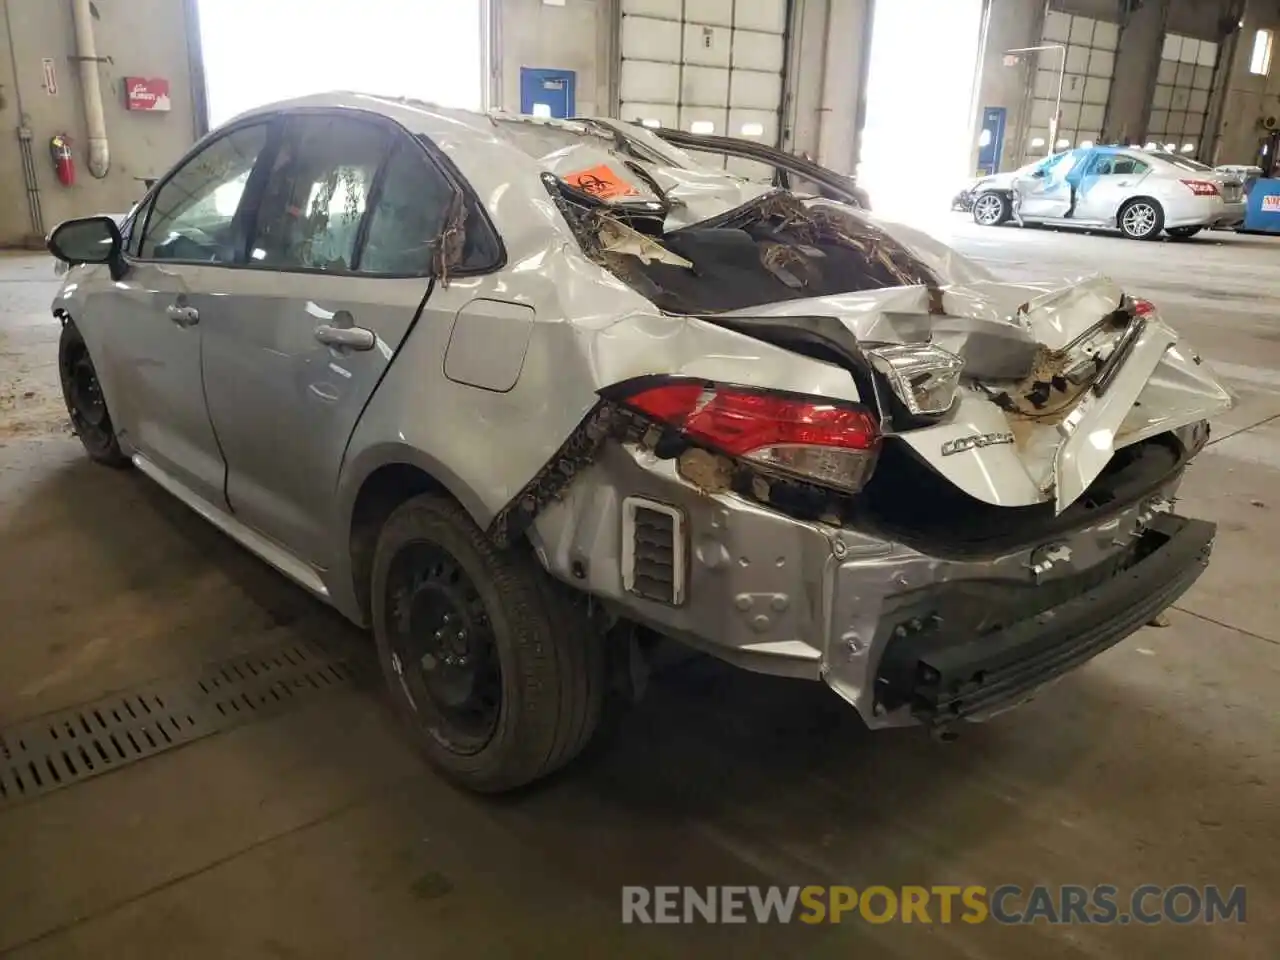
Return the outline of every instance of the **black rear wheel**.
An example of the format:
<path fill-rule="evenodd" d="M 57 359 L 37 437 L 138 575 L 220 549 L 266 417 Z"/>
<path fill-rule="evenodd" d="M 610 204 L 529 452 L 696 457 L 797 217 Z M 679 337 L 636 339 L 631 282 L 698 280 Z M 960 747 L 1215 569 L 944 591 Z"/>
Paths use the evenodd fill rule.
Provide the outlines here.
<path fill-rule="evenodd" d="M 479 792 L 503 792 L 530 783 L 565 765 L 584 749 L 598 726 L 607 678 L 602 639 L 581 605 L 540 567 L 526 549 L 497 547 L 456 503 L 443 495 L 424 494 L 405 502 L 387 519 L 378 541 L 372 573 L 373 628 L 392 702 L 430 762 L 450 779 Z"/>
<path fill-rule="evenodd" d="M 100 383 L 86 344 L 72 320 L 68 319 L 63 326 L 59 344 L 59 368 L 62 391 L 73 428 L 91 459 L 109 466 L 122 467 L 129 465 L 129 459 L 122 451 L 118 442 Z"/>

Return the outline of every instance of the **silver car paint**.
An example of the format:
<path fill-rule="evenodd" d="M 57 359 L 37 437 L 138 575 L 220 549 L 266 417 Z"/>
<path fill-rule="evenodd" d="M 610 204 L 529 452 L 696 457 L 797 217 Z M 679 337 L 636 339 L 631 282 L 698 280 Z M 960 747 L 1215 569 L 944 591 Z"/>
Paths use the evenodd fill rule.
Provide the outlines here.
<path fill-rule="evenodd" d="M 540 180 L 543 164 L 504 140 L 489 117 L 354 94 L 308 98 L 294 105 L 375 112 L 432 139 L 474 187 L 505 245 L 506 263 L 494 273 L 437 280 L 414 323 L 427 281 L 323 276 L 210 266 L 135 267 L 118 283 L 101 267 L 76 267 L 56 305 L 76 318 L 94 355 L 109 355 L 101 380 L 127 450 L 138 453 L 148 472 L 225 529 L 358 621 L 364 620 L 353 577 L 350 536 L 353 508 L 364 482 L 379 468 L 411 463 L 433 475 L 484 527 L 531 479 L 590 410 L 601 387 L 644 374 L 684 374 L 846 400 L 860 399 L 848 372 L 695 318 L 668 316 L 586 256 Z M 640 450 L 613 446 L 536 518 L 530 537 L 549 571 L 610 601 L 628 615 L 759 670 L 824 677 L 862 711 L 875 653 L 870 643 L 881 601 L 901 590 L 964 576 L 1025 573 L 1026 551 L 983 563 L 943 562 L 870 535 L 797 521 L 732 495 L 700 492 Z M 1114 380 L 1112 397 L 1133 399 L 1151 390 L 1169 403 L 1136 416 L 1119 401 L 1099 403 L 1047 443 L 989 446 L 942 458 L 946 440 L 1009 429 L 1005 413 L 967 385 L 944 423 L 902 435 L 939 473 L 971 495 L 995 504 L 1070 503 L 1104 463 L 1118 442 L 1197 421 L 1218 412 L 1225 394 L 1152 319 L 1150 338 Z M 1010 325 L 1032 339 L 1064 344 L 1117 304 L 1119 290 L 1099 280 L 1060 292 L 1002 283 L 913 230 L 881 224 L 936 269 L 951 318 Z M 618 511 L 624 495 L 649 492 L 686 509 L 696 562 L 687 607 L 666 609 L 620 589 Z M 836 314 L 860 337 L 892 341 L 919 327 L 928 294 L 921 288 L 897 288 L 761 307 L 755 314 Z M 376 349 L 352 355 L 315 342 L 315 328 L 344 310 L 376 334 Z M 226 439 L 228 504 L 198 448 L 214 426 Z M 1072 547 L 1087 559 L 1132 518 L 1127 514 L 1110 525 L 1073 534 Z M 179 328 L 163 312 L 181 294 L 201 310 L 200 324 Z M 191 407 L 202 383 L 211 395 L 203 422 Z M 574 577 L 573 561 L 586 565 L 586 584 Z M 957 321 L 950 334 L 963 340 L 966 325 Z M 698 171 L 693 187 L 714 176 Z"/>

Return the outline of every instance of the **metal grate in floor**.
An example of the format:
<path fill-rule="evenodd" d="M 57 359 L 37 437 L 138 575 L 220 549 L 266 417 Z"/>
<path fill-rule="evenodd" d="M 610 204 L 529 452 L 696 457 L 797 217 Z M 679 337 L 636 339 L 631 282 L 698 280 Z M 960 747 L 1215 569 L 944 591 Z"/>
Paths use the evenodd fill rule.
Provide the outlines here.
<path fill-rule="evenodd" d="M 298 706 L 314 696 L 349 684 L 356 676 L 349 654 L 340 644 L 296 641 L 207 666 L 197 676 L 160 681 L 0 730 L 0 807 L 56 790 L 226 729 Z"/>

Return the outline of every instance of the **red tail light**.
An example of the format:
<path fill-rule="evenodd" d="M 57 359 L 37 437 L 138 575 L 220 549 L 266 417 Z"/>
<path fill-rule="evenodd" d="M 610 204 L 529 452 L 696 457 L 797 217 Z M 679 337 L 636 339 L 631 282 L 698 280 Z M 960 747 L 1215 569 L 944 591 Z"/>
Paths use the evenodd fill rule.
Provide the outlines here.
<path fill-rule="evenodd" d="M 1150 301 L 1140 298 L 1131 298 L 1131 307 L 1132 313 L 1136 316 L 1146 316 L 1155 312 L 1157 307 Z"/>
<path fill-rule="evenodd" d="M 621 403 L 679 430 L 685 437 L 726 454 L 826 485 L 858 491 L 870 477 L 880 445 L 879 425 L 869 411 L 858 405 L 818 398 L 684 380 L 650 381 L 635 391 L 622 390 Z"/>
<path fill-rule="evenodd" d="M 1186 186 L 1197 196 L 1216 196 L 1220 195 L 1219 185 L 1217 183 L 1210 181 L 1190 179 L 1182 179 L 1181 182 Z"/>

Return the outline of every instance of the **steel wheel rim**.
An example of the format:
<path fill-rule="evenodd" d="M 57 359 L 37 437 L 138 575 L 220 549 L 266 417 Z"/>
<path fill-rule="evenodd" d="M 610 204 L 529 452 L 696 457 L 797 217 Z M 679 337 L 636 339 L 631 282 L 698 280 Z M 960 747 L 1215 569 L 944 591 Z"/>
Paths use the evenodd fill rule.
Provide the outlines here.
<path fill-rule="evenodd" d="M 436 543 L 419 541 L 405 545 L 392 561 L 387 582 L 388 632 L 391 650 L 391 667 L 408 701 L 430 735 L 452 752 L 471 756 L 486 747 L 496 731 L 502 708 L 502 675 L 490 621 L 476 587 L 455 558 Z"/>
<path fill-rule="evenodd" d="M 975 202 L 975 209 L 978 221 L 985 225 L 993 224 L 999 219 L 1001 206 L 999 198 L 993 195 L 985 195 Z"/>
<path fill-rule="evenodd" d="M 1139 203 L 1130 206 L 1126 211 L 1124 217 L 1125 230 L 1133 236 L 1142 236 L 1151 232 L 1155 224 L 1155 210 L 1149 204 Z"/>
<path fill-rule="evenodd" d="M 106 405 L 94 368 L 86 355 L 82 355 L 71 365 L 71 391 L 73 411 L 82 422 L 95 428 L 101 428 L 106 420 Z"/>

